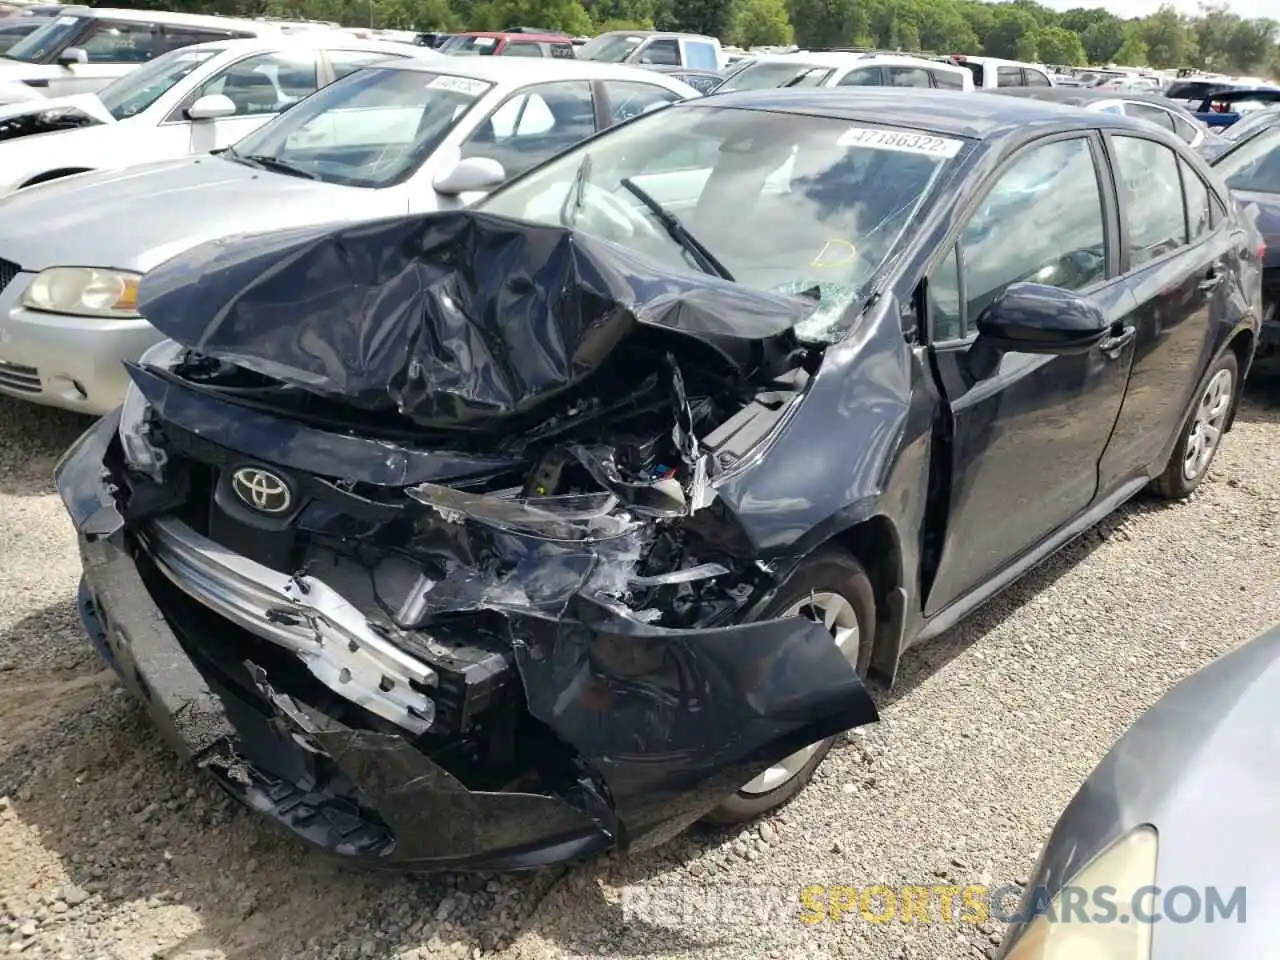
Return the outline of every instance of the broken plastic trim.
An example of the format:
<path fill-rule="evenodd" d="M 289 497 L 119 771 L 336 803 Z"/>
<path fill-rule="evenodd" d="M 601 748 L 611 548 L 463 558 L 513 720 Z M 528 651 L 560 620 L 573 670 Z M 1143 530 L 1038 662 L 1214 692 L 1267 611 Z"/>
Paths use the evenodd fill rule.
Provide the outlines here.
<path fill-rule="evenodd" d="M 439 681 L 435 670 L 391 644 L 372 629 L 366 617 L 325 583 L 308 575 L 287 576 L 225 549 L 198 534 L 179 521 L 166 518 L 152 521 L 141 534 L 160 572 L 191 597 L 250 632 L 295 653 L 314 676 L 337 694 L 417 735 L 429 730 L 434 720 L 435 705 L 429 697 L 413 689 L 410 682 L 432 687 Z"/>
<path fill-rule="evenodd" d="M 531 498 L 503 498 L 491 495 L 472 494 L 436 484 L 426 483 L 405 490 L 410 498 L 432 508 L 447 522 L 458 522 L 467 517 L 500 529 L 533 533 L 557 540 L 577 540 L 623 536 L 638 530 L 639 523 L 625 516 L 619 516 L 612 513 L 619 504 L 618 498 L 611 494 L 577 494 Z"/>

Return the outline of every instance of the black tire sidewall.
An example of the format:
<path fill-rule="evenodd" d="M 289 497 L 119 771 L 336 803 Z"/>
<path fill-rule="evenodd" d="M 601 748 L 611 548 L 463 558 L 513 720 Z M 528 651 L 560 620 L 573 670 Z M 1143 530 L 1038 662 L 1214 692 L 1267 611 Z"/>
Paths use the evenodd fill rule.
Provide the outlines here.
<path fill-rule="evenodd" d="M 1213 363 L 1202 380 L 1197 386 L 1185 416 L 1183 425 L 1173 452 L 1164 472 L 1155 483 L 1156 492 L 1167 498 L 1178 499 L 1190 495 L 1207 477 L 1221 447 L 1221 437 L 1208 464 L 1198 477 L 1190 481 L 1185 478 L 1183 469 L 1187 448 L 1193 429 L 1196 411 L 1208 386 L 1216 375 L 1224 369 L 1231 370 L 1233 377 L 1233 404 L 1240 393 L 1239 365 L 1235 354 L 1228 347 Z M 1230 415 L 1224 425 L 1224 433 L 1226 423 L 1230 423 Z"/>

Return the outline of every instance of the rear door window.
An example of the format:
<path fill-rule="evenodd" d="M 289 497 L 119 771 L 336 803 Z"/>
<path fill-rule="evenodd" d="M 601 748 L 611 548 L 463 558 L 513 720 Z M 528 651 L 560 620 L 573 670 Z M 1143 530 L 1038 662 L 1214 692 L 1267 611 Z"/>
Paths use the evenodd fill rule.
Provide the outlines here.
<path fill-rule="evenodd" d="M 502 56 L 540 57 L 544 55 L 541 45 L 535 42 L 510 40 L 506 43 L 501 52 Z"/>
<path fill-rule="evenodd" d="M 1212 227 L 1213 221 L 1209 188 L 1196 172 L 1183 160 L 1179 157 L 1178 164 L 1182 179 L 1187 211 L 1187 222 L 1189 241 L 1193 243 L 1209 233 Z"/>
<path fill-rule="evenodd" d="M 888 70 L 889 76 L 889 86 L 902 87 L 927 88 L 931 87 L 930 75 L 926 70 L 914 67 L 889 66 Z"/>
<path fill-rule="evenodd" d="M 1156 142 L 1129 136 L 1113 136 L 1117 180 L 1127 227 L 1130 270 L 1159 258 L 1187 243 L 1187 223 L 1177 157 L 1173 150 Z"/>
<path fill-rule="evenodd" d="M 1000 87 L 1016 87 L 1025 85 L 1022 72 L 1019 67 L 999 66 L 997 69 L 997 85 Z"/>
<path fill-rule="evenodd" d="M 576 55 L 572 44 L 568 42 L 553 42 L 548 45 L 551 58 L 576 59 Z"/>
<path fill-rule="evenodd" d="M 1052 85 L 1048 77 L 1042 72 L 1033 68 L 1023 68 L 1023 81 L 1025 86 L 1042 87 L 1048 87 Z"/>
<path fill-rule="evenodd" d="M 653 84 L 629 81 L 607 80 L 603 84 L 608 97 L 611 121 L 617 123 L 667 105 L 679 99 L 678 95 L 663 87 Z"/>
<path fill-rule="evenodd" d="M 963 76 L 956 71 L 946 70 L 928 70 L 937 88 L 963 90 L 964 88 Z"/>
<path fill-rule="evenodd" d="M 684 48 L 686 57 L 685 65 L 701 69 L 717 69 L 718 65 L 716 49 L 712 44 L 703 41 L 685 40 Z"/>
<path fill-rule="evenodd" d="M 875 86 L 884 85 L 881 67 L 868 67 L 852 70 L 847 73 L 837 82 L 836 86 Z"/>
<path fill-rule="evenodd" d="M 1123 104 L 1126 115 L 1152 123 L 1169 132 L 1175 132 L 1172 115 L 1167 111 L 1153 105 L 1138 102 L 1128 101 Z"/>
<path fill-rule="evenodd" d="M 678 41 L 674 38 L 657 38 L 650 41 L 642 47 L 639 57 L 639 63 L 659 65 L 680 65 L 680 58 Z"/>

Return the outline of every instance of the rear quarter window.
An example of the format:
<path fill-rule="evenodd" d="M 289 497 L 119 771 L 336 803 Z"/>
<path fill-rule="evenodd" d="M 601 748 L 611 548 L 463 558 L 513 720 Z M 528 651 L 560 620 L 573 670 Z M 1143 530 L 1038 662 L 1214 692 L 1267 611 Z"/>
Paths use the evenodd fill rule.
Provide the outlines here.
<path fill-rule="evenodd" d="M 935 86 L 939 88 L 960 90 L 964 89 L 963 78 L 957 71 L 931 70 L 929 72 L 933 79 Z"/>
<path fill-rule="evenodd" d="M 715 47 L 711 44 L 699 41 L 685 41 L 685 48 L 686 66 L 702 69 L 716 69 L 718 65 Z"/>

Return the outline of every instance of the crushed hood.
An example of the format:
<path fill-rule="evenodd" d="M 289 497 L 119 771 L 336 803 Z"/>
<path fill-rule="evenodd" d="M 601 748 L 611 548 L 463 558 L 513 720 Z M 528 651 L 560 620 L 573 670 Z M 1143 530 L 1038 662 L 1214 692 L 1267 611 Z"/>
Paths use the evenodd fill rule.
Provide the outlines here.
<path fill-rule="evenodd" d="M 143 279 L 139 310 L 162 334 L 202 354 L 319 395 L 371 411 L 396 411 L 425 426 L 478 428 L 527 411 L 605 368 L 625 339 L 648 329 L 699 340 L 741 370 L 764 348 L 788 342 L 793 327 L 815 310 L 810 300 L 759 292 L 715 277 L 663 267 L 617 245 L 561 227 L 529 223 L 469 209 L 350 225 L 307 228 L 209 242 L 169 260 Z"/>

